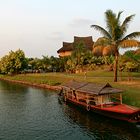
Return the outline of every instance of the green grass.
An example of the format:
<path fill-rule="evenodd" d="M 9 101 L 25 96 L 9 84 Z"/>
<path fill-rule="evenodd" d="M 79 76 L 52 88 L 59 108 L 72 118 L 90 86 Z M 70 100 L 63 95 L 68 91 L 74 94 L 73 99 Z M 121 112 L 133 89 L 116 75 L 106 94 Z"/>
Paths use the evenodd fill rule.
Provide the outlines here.
<path fill-rule="evenodd" d="M 123 77 L 121 82 L 119 77 L 118 79 L 120 80 L 116 83 L 114 83 L 113 80 L 113 72 L 103 71 L 104 70 L 99 70 L 97 71 L 92 71 L 87 73 L 87 77 L 85 77 L 84 73 L 78 74 L 57 73 L 36 74 L 24 74 L 12 76 L 6 76 L 0 75 L 0 78 L 4 78 L 6 79 L 23 81 L 33 83 L 40 84 L 59 85 L 74 79 L 78 81 L 83 81 L 101 83 L 108 83 L 108 82 L 115 87 L 119 88 L 124 90 L 123 97 L 123 102 L 128 104 L 140 107 L 140 73 L 132 73 L 133 77 L 133 81 L 132 82 L 128 82 L 128 73 L 122 73 Z"/>

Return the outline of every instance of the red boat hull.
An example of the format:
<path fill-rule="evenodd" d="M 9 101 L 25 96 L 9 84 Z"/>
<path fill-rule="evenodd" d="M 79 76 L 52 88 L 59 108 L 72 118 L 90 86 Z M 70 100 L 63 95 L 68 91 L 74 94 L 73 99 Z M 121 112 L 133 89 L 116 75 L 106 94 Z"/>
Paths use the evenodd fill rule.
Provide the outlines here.
<path fill-rule="evenodd" d="M 140 122 L 140 109 L 136 108 L 137 107 L 130 106 L 123 104 L 114 103 L 106 104 L 101 107 L 101 105 L 96 106 L 92 105 L 88 105 L 87 107 L 87 104 L 82 102 L 78 102 L 77 100 L 73 100 L 68 98 L 67 99 L 66 101 L 76 105 L 77 106 L 81 107 L 87 110 L 88 111 L 97 113 L 101 115 L 116 119 L 121 120 L 128 121 L 126 122 L 136 123 Z"/>

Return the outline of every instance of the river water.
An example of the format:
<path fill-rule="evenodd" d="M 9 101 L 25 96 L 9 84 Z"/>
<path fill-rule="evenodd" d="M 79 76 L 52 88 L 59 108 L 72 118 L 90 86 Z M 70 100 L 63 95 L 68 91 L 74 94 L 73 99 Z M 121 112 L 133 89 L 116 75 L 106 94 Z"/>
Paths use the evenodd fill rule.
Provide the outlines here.
<path fill-rule="evenodd" d="M 140 127 L 135 125 L 110 119 L 94 114 L 90 114 L 74 106 L 69 104 L 65 104 L 59 101 L 57 93 L 52 91 L 41 89 L 34 88 L 22 85 L 15 84 L 2 81 L 0 81 L 0 140 L 140 140 Z"/>

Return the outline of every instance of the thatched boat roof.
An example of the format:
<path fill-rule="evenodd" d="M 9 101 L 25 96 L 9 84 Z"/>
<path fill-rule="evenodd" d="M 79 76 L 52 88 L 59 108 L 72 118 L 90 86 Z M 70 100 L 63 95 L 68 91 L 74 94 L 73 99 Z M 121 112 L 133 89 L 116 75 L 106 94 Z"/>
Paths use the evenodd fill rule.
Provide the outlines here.
<path fill-rule="evenodd" d="M 76 90 L 88 84 L 87 82 L 78 82 L 74 80 L 73 80 L 69 81 L 69 82 L 62 85 L 63 88 L 66 88 Z"/>
<path fill-rule="evenodd" d="M 115 88 L 112 87 L 109 83 L 105 84 L 100 84 L 85 82 L 79 82 L 72 80 L 74 81 L 71 81 L 63 85 L 62 86 L 62 87 L 70 90 L 70 89 L 75 90 L 78 92 L 81 92 L 87 94 L 101 95 L 110 94 L 121 93 L 122 91 L 122 90 Z"/>
<path fill-rule="evenodd" d="M 71 42 L 63 42 L 63 46 L 56 52 L 58 53 L 68 51 L 73 51 L 75 45 L 78 45 L 79 43 L 83 43 L 86 48 L 92 51 L 94 42 L 93 43 L 92 36 L 84 37 L 80 37 L 74 36 L 74 42 L 70 43 Z"/>

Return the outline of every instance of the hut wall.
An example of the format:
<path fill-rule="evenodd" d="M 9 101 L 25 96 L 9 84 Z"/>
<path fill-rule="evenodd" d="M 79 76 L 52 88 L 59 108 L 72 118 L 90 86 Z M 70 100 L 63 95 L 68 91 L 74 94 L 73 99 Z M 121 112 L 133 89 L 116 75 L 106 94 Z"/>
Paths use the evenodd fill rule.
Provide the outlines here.
<path fill-rule="evenodd" d="M 96 100 L 96 104 L 99 105 L 102 103 L 103 104 L 109 103 L 110 101 L 110 96 L 108 95 L 101 95 L 103 96 L 98 96 Z"/>
<path fill-rule="evenodd" d="M 110 96 L 108 95 L 104 95 L 103 98 L 103 103 L 109 103 L 110 101 Z"/>
<path fill-rule="evenodd" d="M 69 56 L 71 55 L 71 51 L 66 51 L 64 52 L 59 52 L 59 55 L 60 57 Z"/>

